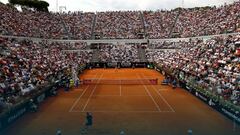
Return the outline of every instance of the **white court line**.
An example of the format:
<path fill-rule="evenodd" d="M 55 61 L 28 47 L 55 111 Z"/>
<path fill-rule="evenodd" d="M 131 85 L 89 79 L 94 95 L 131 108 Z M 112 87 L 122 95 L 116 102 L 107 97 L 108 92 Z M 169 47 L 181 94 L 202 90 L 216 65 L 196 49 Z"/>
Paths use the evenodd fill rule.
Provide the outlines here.
<path fill-rule="evenodd" d="M 73 111 L 70 113 L 83 113 L 87 112 L 98 113 L 174 113 L 171 111 L 99 111 L 95 110 L 97 111 L 92 110 L 89 110 L 85 111 Z"/>
<path fill-rule="evenodd" d="M 86 91 L 88 89 L 89 85 L 84 89 L 84 91 L 83 92 L 74 103 L 70 109 L 69 112 L 72 112 L 73 109 L 79 101 Z"/>
<path fill-rule="evenodd" d="M 92 97 L 120 97 L 120 95 L 93 95 Z M 121 95 L 123 97 L 139 97 L 137 96 L 141 97 L 139 96 L 144 97 L 150 97 L 147 95 Z"/>
<path fill-rule="evenodd" d="M 145 85 L 145 84 L 142 83 L 142 79 L 141 82 L 143 85 L 146 91 L 147 92 L 149 97 L 151 97 L 152 100 L 157 108 L 160 113 L 161 111 L 161 110 L 159 106 L 154 99 L 148 89 Z M 138 77 L 139 78 L 140 78 L 139 74 Z"/>
<path fill-rule="evenodd" d="M 87 100 L 87 101 L 83 109 L 81 110 L 84 111 L 88 104 L 91 98 L 92 97 L 95 90 L 96 89 L 99 82 L 103 75 L 103 72 L 100 78 L 98 78 L 98 81 L 95 86 Z"/>
<path fill-rule="evenodd" d="M 152 84 L 151 86 L 157 93 L 168 106 L 174 113 L 175 111 L 173 108 L 166 100 L 161 94 L 155 87 L 154 88 Z M 145 76 L 142 72 L 141 74 L 144 76 Z"/>
<path fill-rule="evenodd" d="M 90 85 L 88 85 L 84 90 L 82 94 L 80 95 L 79 96 L 72 106 L 71 107 L 69 111 L 70 112 L 72 112 L 73 109 L 79 101 L 86 91 Z M 97 75 L 98 74 L 95 74 L 95 78 Z"/>
<path fill-rule="evenodd" d="M 120 96 L 122 96 L 122 91 L 121 82 L 120 85 Z"/>

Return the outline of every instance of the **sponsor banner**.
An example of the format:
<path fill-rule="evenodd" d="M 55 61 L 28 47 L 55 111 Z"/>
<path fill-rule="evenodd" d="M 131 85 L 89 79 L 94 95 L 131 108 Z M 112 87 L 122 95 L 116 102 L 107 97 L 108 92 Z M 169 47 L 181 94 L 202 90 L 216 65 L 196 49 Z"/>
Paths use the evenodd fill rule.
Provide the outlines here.
<path fill-rule="evenodd" d="M 121 67 L 131 67 L 131 63 L 127 62 L 125 63 L 121 63 Z"/>
<path fill-rule="evenodd" d="M 147 67 L 145 66 L 149 63 L 139 62 L 100 62 L 96 63 L 92 63 L 88 64 L 89 67 L 98 68 L 106 68 L 104 67 L 108 68 L 123 67 L 123 68 L 126 67 L 131 67 L 133 66 L 137 68 L 140 67 L 138 68 Z"/>
<path fill-rule="evenodd" d="M 185 84 L 185 83 L 180 82 L 182 88 L 183 87 L 184 88 L 191 93 L 195 95 L 196 95 L 196 90 L 190 86 L 186 85 Z"/>
<path fill-rule="evenodd" d="M 151 79 L 149 80 L 151 84 L 156 85 L 158 83 L 158 79 Z"/>
<path fill-rule="evenodd" d="M 209 99 L 207 99 L 209 98 L 204 95 L 196 91 L 195 94 L 195 96 L 199 98 L 205 102 L 208 102 Z"/>
<path fill-rule="evenodd" d="M 117 67 L 117 63 L 107 63 L 107 66 L 110 67 Z"/>
<path fill-rule="evenodd" d="M 83 84 L 91 84 L 92 80 L 86 79 L 87 80 L 83 80 Z"/>
<path fill-rule="evenodd" d="M 7 118 L 7 122 L 8 124 L 12 122 L 22 115 L 27 111 L 26 107 L 23 108 L 19 109 L 21 110 L 18 110 L 14 113 L 8 116 L 10 117 Z"/>
<path fill-rule="evenodd" d="M 137 63 L 136 62 L 135 67 L 145 67 L 145 63 Z"/>
<path fill-rule="evenodd" d="M 230 110 L 223 107 L 222 107 L 220 111 L 224 113 L 224 114 L 232 119 L 237 122 L 240 123 L 240 117 L 239 112 L 236 113 L 235 111 L 235 113 L 231 111 Z"/>

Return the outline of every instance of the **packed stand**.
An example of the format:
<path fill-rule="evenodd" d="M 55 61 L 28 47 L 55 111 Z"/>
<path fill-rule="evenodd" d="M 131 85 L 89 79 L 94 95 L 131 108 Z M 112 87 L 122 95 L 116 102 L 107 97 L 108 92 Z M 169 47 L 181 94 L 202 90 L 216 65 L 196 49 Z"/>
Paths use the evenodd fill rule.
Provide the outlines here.
<path fill-rule="evenodd" d="M 29 40 L 18 41 L 13 39 L 0 38 L 0 49 L 1 47 L 0 56 L 0 108 L 7 107 L 13 105 L 19 101 L 25 96 L 32 93 L 37 88 L 43 86 L 51 81 L 49 76 L 55 75 L 60 71 L 71 66 L 71 65 L 76 63 L 80 64 L 85 62 L 90 59 L 91 55 L 91 51 L 86 51 L 82 52 L 75 57 L 66 53 L 63 53 L 63 49 L 65 48 L 65 44 L 61 43 L 33 42 Z"/>
<path fill-rule="evenodd" d="M 51 13 L 42 12 L 32 11 L 25 9 L 21 12 L 16 9 L 12 7 L 10 7 L 0 3 L 0 14 L 1 12 L 0 21 L 0 30 L 1 34 L 14 36 L 35 37 L 42 38 L 46 38 L 50 39 L 51 38 L 56 39 L 60 39 L 64 37 L 64 29 L 62 24 L 57 14 Z"/>
<path fill-rule="evenodd" d="M 95 14 L 90 12 L 82 13 L 84 12 L 70 12 L 68 13 L 62 13 L 60 14 L 61 18 L 64 22 L 64 24 L 65 24 L 69 34 L 70 34 L 72 40 L 73 39 L 91 39 L 92 26 Z"/>
<path fill-rule="evenodd" d="M 100 61 L 103 62 L 119 62 L 123 63 L 134 62 L 139 62 L 138 51 L 137 52 L 137 47 L 136 45 L 132 45 L 118 44 L 117 45 L 111 44 L 107 44 L 105 45 L 101 45 L 100 48 L 100 55 L 99 53 Z"/>
<path fill-rule="evenodd" d="M 145 22 L 146 33 L 150 39 L 168 38 L 171 30 L 174 26 L 174 24 L 178 14 L 178 11 L 174 10 L 176 11 L 155 11 L 157 12 L 149 11 L 144 11 L 143 14 L 144 14 Z"/>
<path fill-rule="evenodd" d="M 112 12 L 108 11 L 110 12 L 101 12 L 97 13 L 97 16 L 95 29 L 95 33 L 100 35 L 104 38 L 102 39 L 123 39 L 123 38 L 127 39 L 131 39 L 138 38 L 138 33 L 144 33 L 143 27 L 143 23 L 140 17 L 140 12 L 134 11 L 120 11 Z"/>
<path fill-rule="evenodd" d="M 182 9 L 180 15 L 173 31 L 176 33 L 179 33 L 180 37 L 191 37 L 207 35 L 214 35 L 218 34 L 235 32 L 240 26 L 240 1 L 236 2 L 233 3 L 233 4 L 221 6 L 222 7 L 204 7 L 189 9 Z"/>
<path fill-rule="evenodd" d="M 149 50 L 147 53 L 147 57 L 150 61 L 154 61 L 162 65 L 164 69 L 170 69 L 174 74 L 187 82 L 193 82 L 215 94 L 219 95 L 225 99 L 232 101 L 235 104 L 240 104 L 240 55 L 236 53 L 239 48 L 240 35 L 233 36 L 229 36 L 226 40 L 222 37 L 217 37 L 210 39 L 205 42 L 201 40 L 192 40 L 186 43 L 185 47 L 175 51 L 163 50 Z"/>
<path fill-rule="evenodd" d="M 153 39 L 158 38 L 167 38 L 176 34 L 176 37 L 190 37 L 206 35 L 212 35 L 240 31 L 240 0 L 232 4 L 220 6 L 221 7 L 204 7 L 188 9 L 186 8 L 167 11 L 144 11 L 142 15 L 140 11 L 118 11 L 100 12 L 96 13 L 88 12 L 51 13 L 33 11 L 23 7 L 23 11 L 19 11 L 15 8 L 0 3 L 0 10 L 1 14 L 0 19 L 0 34 L 17 36 L 32 37 L 55 39 L 64 39 L 69 37 L 72 39 L 91 39 L 92 34 L 98 35 L 104 39 L 135 39 L 140 38 L 140 35 L 147 35 L 148 37 Z"/>

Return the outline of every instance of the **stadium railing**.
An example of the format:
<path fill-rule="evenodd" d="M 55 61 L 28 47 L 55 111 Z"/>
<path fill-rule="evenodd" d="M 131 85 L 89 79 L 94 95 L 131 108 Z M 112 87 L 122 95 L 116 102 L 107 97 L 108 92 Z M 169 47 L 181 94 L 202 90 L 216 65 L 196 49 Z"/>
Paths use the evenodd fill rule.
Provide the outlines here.
<path fill-rule="evenodd" d="M 92 43 L 115 43 L 119 42 L 126 43 L 147 43 L 148 41 L 151 42 L 170 41 L 174 42 L 183 41 L 188 41 L 190 39 L 202 39 L 206 40 L 217 36 L 221 36 L 226 37 L 230 35 L 236 35 L 240 33 L 238 32 L 234 33 L 229 33 L 214 35 L 199 36 L 195 37 L 181 38 L 175 38 L 157 39 L 115 39 L 97 40 L 74 40 L 56 39 L 46 39 L 42 38 L 28 37 L 12 36 L 6 35 L 0 35 L 0 37 L 11 38 L 15 39 L 22 40 L 26 39 L 34 41 L 40 41 L 45 40 L 49 42 L 87 42 L 88 46 L 89 45 Z"/>

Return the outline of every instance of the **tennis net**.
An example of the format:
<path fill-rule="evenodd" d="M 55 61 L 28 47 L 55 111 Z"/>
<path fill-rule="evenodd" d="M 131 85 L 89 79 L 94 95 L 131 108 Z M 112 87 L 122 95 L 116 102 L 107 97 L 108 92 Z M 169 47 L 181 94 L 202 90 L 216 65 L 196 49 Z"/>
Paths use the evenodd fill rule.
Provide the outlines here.
<path fill-rule="evenodd" d="M 84 84 L 90 85 L 91 84 L 107 84 L 105 85 L 109 84 L 116 85 L 122 84 L 131 85 L 157 85 L 158 83 L 158 79 L 156 78 L 144 78 L 138 79 L 140 78 L 130 79 L 106 79 L 90 78 L 85 78 L 87 79 L 83 79 L 82 82 Z"/>

